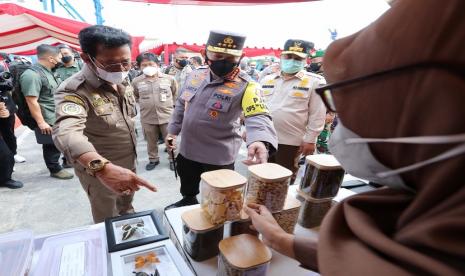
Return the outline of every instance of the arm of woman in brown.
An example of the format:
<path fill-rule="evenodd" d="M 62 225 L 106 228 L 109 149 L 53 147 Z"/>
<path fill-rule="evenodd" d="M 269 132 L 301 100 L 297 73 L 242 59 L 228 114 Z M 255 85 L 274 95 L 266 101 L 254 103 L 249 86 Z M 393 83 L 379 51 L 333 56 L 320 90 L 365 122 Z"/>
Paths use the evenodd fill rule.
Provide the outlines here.
<path fill-rule="evenodd" d="M 244 207 L 245 212 L 248 214 L 252 221 L 253 226 L 255 230 L 262 234 L 263 243 L 280 253 L 296 260 L 304 267 L 318 272 L 317 257 L 317 238 L 297 237 L 284 231 L 278 224 L 272 215 L 266 207 L 262 205 L 253 204 L 249 204 L 248 207 Z"/>

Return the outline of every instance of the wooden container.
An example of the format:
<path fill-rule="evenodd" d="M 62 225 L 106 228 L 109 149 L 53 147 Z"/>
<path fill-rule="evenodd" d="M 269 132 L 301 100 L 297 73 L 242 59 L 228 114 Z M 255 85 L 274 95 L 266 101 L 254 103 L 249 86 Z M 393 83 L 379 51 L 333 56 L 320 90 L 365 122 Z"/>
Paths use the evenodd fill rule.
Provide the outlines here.
<path fill-rule="evenodd" d="M 332 198 L 336 196 L 343 180 L 345 172 L 344 170 L 334 156 L 325 154 L 319 154 L 317 155 L 310 155 L 306 157 L 306 170 L 304 176 L 301 180 L 300 186 L 300 190 L 309 196 L 317 199 Z"/>
<path fill-rule="evenodd" d="M 216 224 L 221 224 L 225 222 L 240 219 L 240 213 L 242 209 L 245 186 L 247 179 L 235 171 L 224 169 L 206 172 L 201 175 L 201 206 L 211 223 Z"/>
<path fill-rule="evenodd" d="M 259 237 L 257 236 L 260 234 L 256 231 L 251 229 L 250 226 L 252 226 L 252 223 L 250 218 L 242 209 L 241 213 L 241 217 L 239 220 L 235 221 L 230 224 L 230 236 L 233 236 L 243 234 L 248 234 Z"/>
<path fill-rule="evenodd" d="M 282 210 L 286 199 L 289 184 L 292 173 L 291 171 L 277 164 L 271 163 L 266 163 L 257 165 L 249 166 L 249 175 L 246 199 L 246 203 L 255 203 L 264 205 L 272 212 L 276 212 Z"/>
<path fill-rule="evenodd" d="M 290 195 L 288 195 L 284 206 L 283 210 L 273 213 L 273 216 L 280 226 L 288 233 L 293 234 L 296 225 L 298 220 L 299 212 L 301 206 L 301 202 Z"/>
<path fill-rule="evenodd" d="M 203 261 L 218 255 L 219 251 L 218 244 L 223 238 L 224 226 L 211 224 L 201 207 L 196 209 L 190 210 L 184 212 L 181 217 L 183 222 L 183 246 L 186 252 L 196 261 Z"/>
<path fill-rule="evenodd" d="M 222 240 L 219 245 L 220 252 L 218 260 L 218 276 L 246 276 L 250 275 L 257 276 L 262 276 L 266 275 L 272 255 L 270 249 L 263 244 L 257 237 L 247 234 L 240 234 L 242 235 L 235 236 Z"/>
<path fill-rule="evenodd" d="M 324 217 L 330 209 L 332 205 L 332 199 L 317 199 L 307 196 L 300 195 L 304 198 L 304 200 L 300 209 L 298 220 L 299 225 L 306 228 L 312 228 L 316 227 L 320 225 Z"/>

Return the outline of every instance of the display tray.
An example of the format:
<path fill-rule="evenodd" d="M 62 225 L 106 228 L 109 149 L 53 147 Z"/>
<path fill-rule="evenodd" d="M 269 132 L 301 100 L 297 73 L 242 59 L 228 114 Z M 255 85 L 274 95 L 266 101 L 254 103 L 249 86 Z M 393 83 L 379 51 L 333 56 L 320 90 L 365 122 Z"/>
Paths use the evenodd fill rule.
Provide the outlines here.
<path fill-rule="evenodd" d="M 13 232 L 0 235 L 0 275 L 4 276 L 12 275 L 16 275 L 20 276 L 27 275 L 30 267 L 32 258 L 33 250 L 33 235 L 32 231 L 26 230 L 22 230 Z"/>
<path fill-rule="evenodd" d="M 130 275 L 137 276 L 194 276 L 170 240 L 163 240 L 157 242 L 112 253 L 111 252 L 112 274 L 114 276 L 126 276 Z"/>
<path fill-rule="evenodd" d="M 168 238 L 161 224 L 158 219 L 154 210 L 150 211 L 146 211 L 112 218 L 105 219 L 105 227 L 107 236 L 108 252 L 115 252 L 163 240 Z"/>
<path fill-rule="evenodd" d="M 47 238 L 44 242 L 35 268 L 32 275 L 37 276 L 48 275 L 46 276 L 63 275 L 69 276 L 86 275 L 107 275 L 107 256 L 103 229 L 88 229 L 86 230 L 75 231 Z"/>

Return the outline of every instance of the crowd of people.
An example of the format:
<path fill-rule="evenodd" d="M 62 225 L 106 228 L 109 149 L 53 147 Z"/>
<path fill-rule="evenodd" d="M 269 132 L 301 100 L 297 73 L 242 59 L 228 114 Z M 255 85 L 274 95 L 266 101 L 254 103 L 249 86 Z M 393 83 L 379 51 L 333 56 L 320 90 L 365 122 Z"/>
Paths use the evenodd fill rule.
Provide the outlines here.
<path fill-rule="evenodd" d="M 175 159 L 180 178 L 182 199 L 166 207 L 167 209 L 196 204 L 202 172 L 225 168 L 233 170 L 242 142 L 247 148 L 246 165 L 274 162 L 292 170 L 294 182 L 300 157 L 316 153 L 332 153 L 349 174 L 380 184 L 383 188 L 352 197 L 335 206 L 324 219 L 318 240 L 297 237 L 282 230 L 264 206 L 252 205 L 244 207 L 255 229 L 260 232 L 266 244 L 281 253 L 298 260 L 303 266 L 326 274 L 351 275 L 365 274 L 400 275 L 461 275 L 464 270 L 464 190 L 463 123 L 456 118 L 463 118 L 464 91 L 462 46 L 465 23 L 460 13 L 464 7 L 463 1 L 448 1 L 454 7 L 438 13 L 443 3 L 398 0 L 388 13 L 362 31 L 333 43 L 327 52 L 313 50 L 312 42 L 292 38 L 285 42 L 279 62 L 268 60 L 259 66 L 256 61 L 244 61 L 243 47 L 246 37 L 236 33 L 212 31 L 201 54 L 190 57 L 185 49 L 177 49 L 171 65 L 161 66 L 159 58 L 151 53 L 140 53 L 134 65 L 131 59 L 131 38 L 125 31 L 105 26 L 93 26 L 83 29 L 79 35 L 82 64 L 70 48 L 41 45 L 37 48 L 38 64 L 28 66 L 20 75 L 18 85 L 7 84 L 8 74 L 2 75 L 1 89 L 21 92 L 24 102 L 5 98 L 0 104 L 0 116 L 4 121 L 18 110 L 18 116 L 35 130 L 37 142 L 43 146 L 44 159 L 52 177 L 68 179 L 74 176 L 62 168 L 71 164 L 90 201 L 94 223 L 102 222 L 106 218 L 134 212 L 132 204 L 134 195 L 142 186 L 155 192 L 156 187 L 138 176 L 135 169 L 136 153 L 135 121 L 138 103 L 149 158 L 145 169 L 152 170 L 159 164 L 158 141 L 161 136 L 171 153 L 168 161 L 172 170 Z M 11 173 L 15 150 L 7 145 L 5 137 L 0 142 L 2 157 L 2 185 L 12 187 Z M 408 28 L 398 28 L 403 20 L 409 21 Z M 432 104 L 443 108 L 430 109 Z M 426 119 L 418 121 L 419 113 Z M 65 159 L 60 163 L 61 153 Z"/>
<path fill-rule="evenodd" d="M 266 58 L 258 70 L 256 61 L 246 59 L 242 51 L 246 36 L 224 32 L 211 32 L 206 49 L 199 54 L 189 53 L 185 48 L 178 48 L 174 53 L 171 64 L 162 66 L 158 56 L 149 52 L 139 54 L 134 63 L 131 59 L 131 39 L 124 31 L 104 26 L 92 26 L 80 32 L 81 55 L 66 45 L 53 46 L 44 44 L 37 47 L 37 62 L 33 64 L 23 59 L 5 65 L 5 71 L 11 72 L 10 87 L 4 90 L 10 109 L 1 112 L 3 117 L 8 115 L 10 136 L 2 134 L 2 141 L 15 140 L 13 127 L 16 113 L 23 124 L 33 130 L 38 144 L 42 145 L 44 162 L 52 177 L 65 180 L 75 177 L 66 168 L 73 168 L 89 198 L 95 223 L 109 217 L 134 211 L 131 204 L 134 192 L 139 188 L 134 184 L 129 185 L 109 175 L 118 171 L 150 188 L 156 189 L 135 175 L 136 138 L 134 120 L 138 109 L 147 149 L 148 159 L 145 170 L 153 170 L 160 162 L 158 148 L 160 140 L 171 139 L 174 143 L 165 146 L 170 152 L 168 160 L 171 170 L 175 170 L 175 159 L 180 177 L 182 199 L 166 208 L 197 204 L 200 174 L 206 171 L 224 168 L 233 169 L 240 146 L 245 141 L 249 152 L 247 164 L 275 162 L 293 171 L 294 182 L 300 157 L 316 152 L 316 142 L 325 125 L 325 106 L 314 90 L 325 82 L 320 74 L 308 72 L 308 61 L 314 44 L 304 40 L 289 39 L 285 44 L 280 63 Z M 1 185 L 11 188 L 20 188 L 23 183 L 11 180 L 11 172 L 3 177 Z M 175 138 L 183 132 L 178 153 Z M 96 174 L 100 167 L 111 173 L 100 176 Z M 16 155 L 16 148 L 10 148 L 9 155 Z M 95 173 L 88 173 L 95 167 Z M 11 168 L 15 164 L 8 162 Z"/>

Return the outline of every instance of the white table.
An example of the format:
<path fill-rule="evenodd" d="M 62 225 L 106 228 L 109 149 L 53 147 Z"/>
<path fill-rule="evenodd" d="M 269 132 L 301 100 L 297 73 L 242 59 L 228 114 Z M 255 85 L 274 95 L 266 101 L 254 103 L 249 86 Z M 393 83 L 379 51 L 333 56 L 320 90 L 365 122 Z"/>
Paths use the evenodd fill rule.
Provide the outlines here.
<path fill-rule="evenodd" d="M 170 237 L 180 252 L 191 266 L 197 275 L 202 276 L 215 276 L 217 272 L 217 257 L 214 257 L 205 261 L 199 262 L 195 261 L 184 251 L 183 247 L 182 228 L 183 228 L 181 216 L 184 211 L 201 207 L 198 205 L 192 205 L 168 210 L 165 212 L 164 217 L 165 227 L 169 228 Z M 296 276 L 303 276 L 318 275 L 320 274 L 301 268 L 299 262 L 298 262 L 273 250 L 272 251 L 272 258 L 267 276 L 281 276 L 285 275 Z M 308 229 L 304 228 L 297 224 L 294 233 L 299 236 L 314 237 L 318 235 L 317 230 Z M 349 196 L 355 194 L 349 190 L 341 188 L 338 194 L 334 200 L 339 201 Z M 297 185 L 291 185 L 289 191 L 290 194 L 295 196 L 296 194 Z M 225 234 L 227 234 L 229 227 L 226 226 Z"/>

